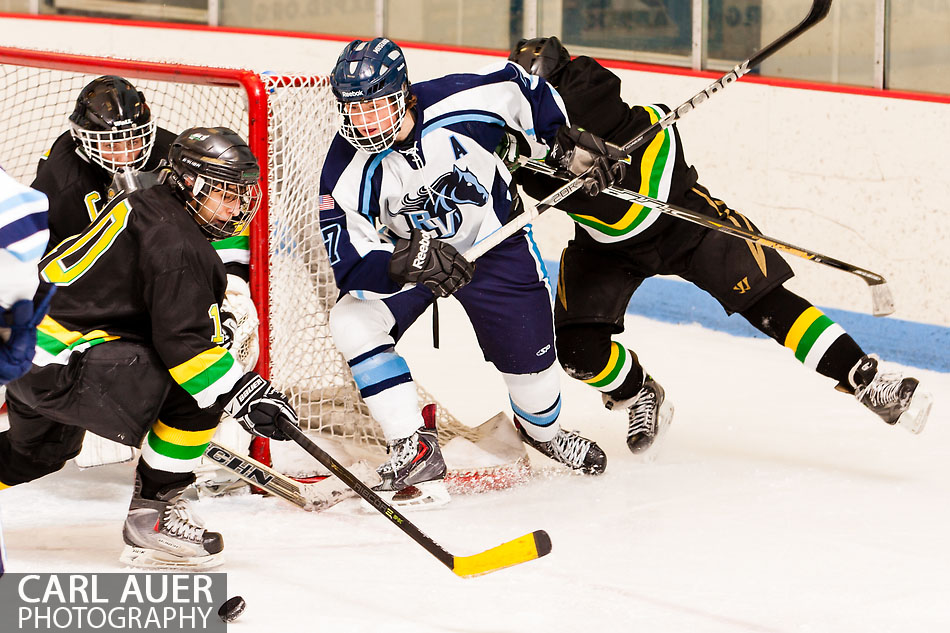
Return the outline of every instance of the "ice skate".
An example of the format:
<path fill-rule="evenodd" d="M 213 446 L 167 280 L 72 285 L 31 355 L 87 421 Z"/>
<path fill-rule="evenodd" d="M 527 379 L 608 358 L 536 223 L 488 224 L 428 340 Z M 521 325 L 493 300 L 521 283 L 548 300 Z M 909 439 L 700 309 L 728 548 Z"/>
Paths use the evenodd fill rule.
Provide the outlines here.
<path fill-rule="evenodd" d="M 665 390 L 648 374 L 641 389 L 634 397 L 624 401 L 616 402 L 604 393 L 603 399 L 605 407 L 610 410 L 628 409 L 628 425 L 626 442 L 630 451 L 635 454 L 647 454 L 648 458 L 655 458 L 660 445 L 665 437 L 673 418 L 674 406 L 665 398 Z"/>
<path fill-rule="evenodd" d="M 520 423 L 515 422 L 521 434 L 523 441 L 548 457 L 575 470 L 579 470 L 584 473 L 594 475 L 600 474 L 606 469 L 606 456 L 602 449 L 594 442 L 583 437 L 576 432 L 559 428 L 554 438 L 546 442 L 541 442 L 531 437 Z"/>
<path fill-rule="evenodd" d="M 435 506 L 447 504 L 450 499 L 444 482 L 446 467 L 438 441 L 435 423 L 436 405 L 430 404 L 423 408 L 422 414 L 424 425 L 407 438 L 401 438 L 390 443 L 387 449 L 391 458 L 378 468 L 377 472 L 383 482 L 373 489 L 392 502 L 393 506 Z"/>
<path fill-rule="evenodd" d="M 899 371 L 885 372 L 879 370 L 879 358 L 875 355 L 866 355 L 859 360 L 849 374 L 849 380 L 855 389 L 855 396 L 861 403 L 880 417 L 888 424 L 900 426 L 914 434 L 920 434 L 926 424 L 933 401 L 932 394 L 919 388 L 919 381 L 911 377 L 904 377 Z"/>
<path fill-rule="evenodd" d="M 137 474 L 135 488 L 122 535 L 126 546 L 120 558 L 121 562 L 133 567 L 152 569 L 182 569 L 197 571 L 215 567 L 223 563 L 223 540 L 221 534 L 207 531 L 199 518 L 190 511 L 189 504 L 196 496 L 194 486 L 178 487 L 160 491 L 154 500 L 141 497 L 141 483 Z"/>

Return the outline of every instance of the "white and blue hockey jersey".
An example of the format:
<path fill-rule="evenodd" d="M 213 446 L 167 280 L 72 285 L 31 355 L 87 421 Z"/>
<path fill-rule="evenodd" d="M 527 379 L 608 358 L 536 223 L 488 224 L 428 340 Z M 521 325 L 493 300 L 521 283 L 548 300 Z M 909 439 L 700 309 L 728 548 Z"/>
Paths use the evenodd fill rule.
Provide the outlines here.
<path fill-rule="evenodd" d="M 409 139 L 379 154 L 370 154 L 355 148 L 339 134 L 333 140 L 321 174 L 320 218 L 322 235 L 340 291 L 365 296 L 389 295 L 401 289 L 388 275 L 388 263 L 393 251 L 392 236 L 407 238 L 414 227 L 450 244 L 462 253 L 503 225 L 511 213 L 510 172 L 494 151 L 507 129 L 520 137 L 534 158 L 542 158 L 553 145 L 557 130 L 569 121 L 561 98 L 543 79 L 528 75 L 512 62 L 502 67 L 480 73 L 450 75 L 414 85 L 411 91 L 417 98 L 415 127 Z"/>
<path fill-rule="evenodd" d="M 0 168 L 0 272 L 0 309 L 6 309 L 19 300 L 32 299 L 37 289 L 38 283 L 37 265 L 44 252 L 49 238 L 48 221 L 48 201 L 46 195 L 19 183 Z"/>

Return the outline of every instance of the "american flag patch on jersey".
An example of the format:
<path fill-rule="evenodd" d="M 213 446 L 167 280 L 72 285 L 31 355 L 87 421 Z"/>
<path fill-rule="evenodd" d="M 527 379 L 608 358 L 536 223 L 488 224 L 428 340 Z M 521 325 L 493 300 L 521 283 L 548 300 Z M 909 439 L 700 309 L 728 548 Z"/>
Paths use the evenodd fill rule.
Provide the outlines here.
<path fill-rule="evenodd" d="M 322 195 L 319 197 L 319 201 L 318 210 L 320 211 L 329 210 L 334 208 L 335 204 L 334 200 L 331 195 Z"/>

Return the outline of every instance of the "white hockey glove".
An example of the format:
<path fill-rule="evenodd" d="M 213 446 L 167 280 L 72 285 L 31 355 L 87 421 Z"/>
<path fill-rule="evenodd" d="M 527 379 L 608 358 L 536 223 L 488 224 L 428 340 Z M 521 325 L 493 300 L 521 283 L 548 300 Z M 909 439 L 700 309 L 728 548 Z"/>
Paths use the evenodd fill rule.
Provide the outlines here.
<path fill-rule="evenodd" d="M 258 333 L 259 321 L 256 307 L 251 298 L 248 284 L 240 277 L 229 274 L 227 277 L 228 283 L 225 297 L 221 305 L 221 324 L 225 340 L 222 346 L 229 350 L 245 371 L 253 371 L 259 356 L 259 346 Z"/>
<path fill-rule="evenodd" d="M 226 397 L 227 402 L 224 406 L 224 412 L 238 421 L 245 430 L 254 435 L 281 441 L 290 439 L 278 428 L 277 420 L 282 417 L 292 422 L 295 426 L 299 426 L 298 416 L 285 396 L 273 388 L 269 381 L 252 371 L 245 374 Z"/>
<path fill-rule="evenodd" d="M 548 158 L 549 162 L 568 170 L 576 176 L 587 174 L 584 181 L 584 191 L 591 196 L 595 196 L 608 187 L 622 180 L 626 172 L 628 158 L 621 148 L 577 126 L 563 126 L 558 130 L 555 145 Z"/>

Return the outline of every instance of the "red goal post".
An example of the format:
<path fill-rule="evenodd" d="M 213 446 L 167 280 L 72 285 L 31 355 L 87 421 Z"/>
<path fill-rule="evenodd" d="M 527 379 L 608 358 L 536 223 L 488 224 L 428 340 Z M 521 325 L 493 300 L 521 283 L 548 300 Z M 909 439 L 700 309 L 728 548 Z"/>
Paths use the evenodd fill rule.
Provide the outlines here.
<path fill-rule="evenodd" d="M 338 294 L 319 231 L 317 210 L 321 164 L 339 124 L 335 105 L 326 76 L 260 73 L 249 70 L 194 66 L 150 60 L 123 59 L 0 47 L 0 164 L 20 182 L 31 183 L 39 157 L 68 126 L 67 118 L 82 87 L 98 75 L 113 74 L 125 77 L 143 92 L 158 126 L 176 133 L 192 126 L 228 126 L 246 138 L 261 165 L 262 205 L 250 228 L 250 287 L 259 315 L 260 356 L 255 369 L 288 396 L 299 413 L 302 427 L 332 440 L 353 456 L 381 459 L 386 442 L 359 395 L 348 367 L 329 336 L 328 316 Z M 502 487 L 523 479 L 527 472 L 527 461 L 519 442 L 519 452 L 503 450 L 480 463 L 453 465 L 447 452 L 451 478 L 464 489 Z M 479 445 L 488 428 L 474 429 L 460 422 L 440 405 L 438 424 L 443 446 L 458 437 Z M 255 457 L 270 464 L 268 444 L 260 441 Z M 420 398 L 427 403 L 435 400 L 420 387 Z M 481 452 L 469 448 L 462 451 L 470 456 Z"/>

